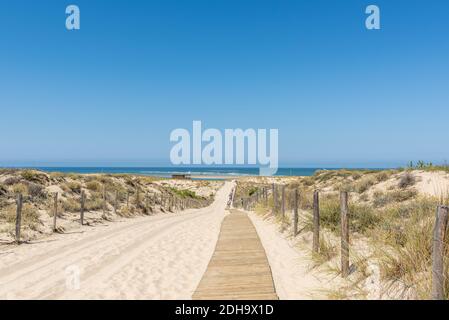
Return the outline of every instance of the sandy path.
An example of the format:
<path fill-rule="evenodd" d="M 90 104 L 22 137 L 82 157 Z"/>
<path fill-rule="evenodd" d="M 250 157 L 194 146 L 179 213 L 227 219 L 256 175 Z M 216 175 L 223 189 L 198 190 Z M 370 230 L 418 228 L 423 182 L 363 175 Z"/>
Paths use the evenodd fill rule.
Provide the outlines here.
<path fill-rule="evenodd" d="M 328 274 L 319 273 L 317 270 L 311 270 L 312 263 L 310 253 L 297 247 L 288 239 L 277 231 L 278 227 L 271 222 L 265 220 L 253 213 L 248 214 L 255 227 L 266 252 L 270 265 L 277 293 L 280 300 L 294 300 L 325 299 L 327 291 L 332 288 L 330 282 L 335 278 Z"/>
<path fill-rule="evenodd" d="M 30 245 L 23 245 L 19 247 L 5 247 L 0 250 L 0 299 L 190 299 L 204 272 L 213 253 L 225 211 L 226 204 L 233 185 L 227 181 L 216 196 L 214 203 L 206 208 L 186 211 L 182 213 L 137 218 L 107 225 L 89 228 L 85 227 L 77 232 L 61 235 L 56 235 Z"/>

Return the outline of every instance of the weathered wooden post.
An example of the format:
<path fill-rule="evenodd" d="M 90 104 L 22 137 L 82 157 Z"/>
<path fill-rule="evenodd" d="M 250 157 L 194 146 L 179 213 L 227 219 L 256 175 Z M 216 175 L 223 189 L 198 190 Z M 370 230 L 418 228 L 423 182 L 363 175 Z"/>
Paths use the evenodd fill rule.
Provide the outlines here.
<path fill-rule="evenodd" d="M 267 188 L 264 188 L 265 203 L 265 205 L 268 209 L 268 192 Z"/>
<path fill-rule="evenodd" d="M 138 208 L 140 205 L 140 192 L 139 188 L 136 188 L 136 207 Z"/>
<path fill-rule="evenodd" d="M 18 194 L 16 202 L 17 206 L 16 213 L 15 235 L 15 239 L 17 244 L 20 244 L 21 226 L 22 209 L 23 205 L 23 196 L 22 194 Z"/>
<path fill-rule="evenodd" d="M 298 197 L 299 197 L 298 189 L 296 188 L 295 187 L 294 193 L 294 197 L 293 202 L 294 200 L 293 207 L 293 224 L 292 222 L 293 231 L 292 233 L 294 238 L 297 234 L 298 226 L 298 213 L 299 201 Z"/>
<path fill-rule="evenodd" d="M 282 185 L 281 190 L 281 211 L 282 217 L 285 217 L 285 185 Z"/>
<path fill-rule="evenodd" d="M 114 214 L 118 213 L 117 212 L 118 202 L 119 194 L 117 189 L 115 193 L 114 206 Z"/>
<path fill-rule="evenodd" d="M 103 187 L 103 207 L 102 205 L 103 213 L 103 219 L 107 218 L 106 217 L 106 188 L 104 184 Z"/>
<path fill-rule="evenodd" d="M 151 209 L 150 200 L 148 196 L 145 196 L 145 198 L 146 206 L 145 204 L 146 209 L 146 213 L 149 215 L 151 211 Z"/>
<path fill-rule="evenodd" d="M 276 203 L 277 201 L 276 186 L 273 182 L 272 187 L 273 204 L 272 214 L 275 215 L 276 213 L 276 208 L 277 204 Z"/>
<path fill-rule="evenodd" d="M 433 235 L 432 267 L 432 287 L 431 298 L 434 300 L 444 300 L 445 296 L 445 290 L 444 263 L 445 249 L 444 244 L 447 230 L 448 220 L 449 207 L 445 206 L 437 206 L 436 217 Z"/>
<path fill-rule="evenodd" d="M 57 224 L 58 206 L 58 195 L 57 191 L 54 195 L 54 210 L 53 227 L 53 231 L 56 232 L 57 230 Z"/>
<path fill-rule="evenodd" d="M 313 196 L 313 252 L 318 254 L 319 250 L 320 228 L 320 219 L 319 198 L 319 192 L 315 189 Z"/>
<path fill-rule="evenodd" d="M 80 208 L 80 224 L 83 225 L 84 223 L 84 218 L 85 202 L 85 192 L 84 189 L 81 193 Z"/>
<path fill-rule="evenodd" d="M 129 201 L 130 193 L 131 192 L 127 191 L 126 204 L 128 210 L 129 208 Z"/>
<path fill-rule="evenodd" d="M 348 197 L 348 192 L 342 191 L 340 194 L 341 218 L 341 263 L 342 277 L 346 278 L 349 274 L 349 265 L 350 267 L 349 260 L 349 220 Z"/>
<path fill-rule="evenodd" d="M 168 210 L 169 212 L 173 212 L 172 206 L 173 202 L 173 198 L 172 194 L 169 194 L 168 197 Z"/>

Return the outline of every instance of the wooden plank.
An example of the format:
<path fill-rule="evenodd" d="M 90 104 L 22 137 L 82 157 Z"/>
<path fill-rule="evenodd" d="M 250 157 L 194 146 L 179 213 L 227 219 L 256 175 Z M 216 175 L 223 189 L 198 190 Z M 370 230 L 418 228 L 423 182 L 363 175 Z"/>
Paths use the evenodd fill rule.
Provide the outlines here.
<path fill-rule="evenodd" d="M 263 247 L 252 223 L 245 212 L 235 210 L 231 210 L 231 214 L 224 219 L 215 251 L 212 257 L 207 269 L 192 298 L 198 300 L 208 299 L 215 300 L 219 299 L 248 300 L 273 300 L 278 299 L 275 289 L 270 267 Z"/>

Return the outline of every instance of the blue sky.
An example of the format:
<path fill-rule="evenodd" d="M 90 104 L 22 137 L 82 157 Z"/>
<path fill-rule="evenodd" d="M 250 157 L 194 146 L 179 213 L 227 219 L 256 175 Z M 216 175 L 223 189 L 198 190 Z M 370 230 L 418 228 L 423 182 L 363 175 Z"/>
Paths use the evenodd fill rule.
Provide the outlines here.
<path fill-rule="evenodd" d="M 176 128 L 191 128 L 193 120 L 201 120 L 206 128 L 278 128 L 280 165 L 287 166 L 404 166 L 410 159 L 442 162 L 449 158 L 449 78 L 449 2 L 445 0 L 345 1 L 184 0 L 138 1 L 75 0 L 69 1 L 44 0 L 40 1 L 0 0 L 0 164 L 47 163 L 64 164 L 160 165 L 169 164 L 170 132 Z M 374 3 L 381 8 L 381 30 L 371 32 L 365 28 L 365 7 Z M 81 31 L 65 30 L 65 7 L 76 3 L 81 9 Z"/>

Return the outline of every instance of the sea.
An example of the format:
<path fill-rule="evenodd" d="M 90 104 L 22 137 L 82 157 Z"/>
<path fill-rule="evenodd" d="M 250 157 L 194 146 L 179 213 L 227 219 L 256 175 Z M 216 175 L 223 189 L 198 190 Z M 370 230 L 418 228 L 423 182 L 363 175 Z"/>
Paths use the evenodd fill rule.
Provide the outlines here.
<path fill-rule="evenodd" d="M 175 174 L 188 174 L 206 179 L 209 177 L 226 176 L 255 176 L 259 175 L 259 168 L 253 167 L 176 167 L 31 167 L 32 169 L 36 169 L 48 172 L 75 173 L 86 174 L 100 173 L 111 174 L 132 174 L 152 176 L 168 178 Z M 275 176 L 311 176 L 318 170 L 334 170 L 339 168 L 279 168 Z"/>

